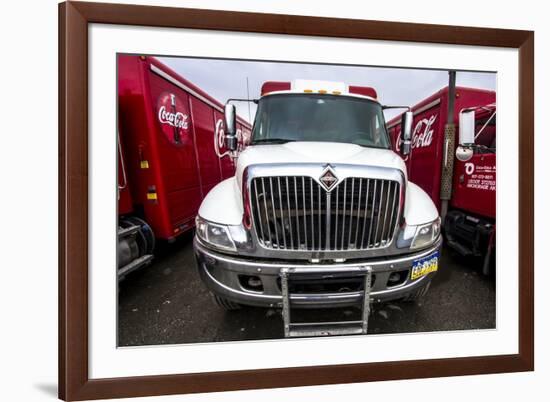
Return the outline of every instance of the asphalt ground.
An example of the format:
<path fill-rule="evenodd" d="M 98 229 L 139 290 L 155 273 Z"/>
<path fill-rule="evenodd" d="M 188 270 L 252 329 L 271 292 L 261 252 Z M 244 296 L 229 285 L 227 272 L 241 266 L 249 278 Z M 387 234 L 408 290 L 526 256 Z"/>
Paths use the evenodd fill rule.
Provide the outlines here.
<path fill-rule="evenodd" d="M 200 280 L 193 254 L 192 235 L 188 233 L 172 244 L 159 245 L 154 262 L 150 266 L 131 274 L 119 284 L 118 329 L 118 346 L 128 346 L 271 339 L 284 338 L 281 310 L 248 307 L 237 311 L 226 312 L 216 305 L 210 293 Z M 466 260 L 444 246 L 441 255 L 439 269 L 426 296 L 418 303 L 393 302 L 373 305 L 369 321 L 369 334 L 401 333 L 495 328 L 495 278 L 482 276 L 477 261 Z M 359 310 L 354 308 L 333 310 L 309 311 L 313 314 L 333 320 L 347 320 L 359 314 Z"/>

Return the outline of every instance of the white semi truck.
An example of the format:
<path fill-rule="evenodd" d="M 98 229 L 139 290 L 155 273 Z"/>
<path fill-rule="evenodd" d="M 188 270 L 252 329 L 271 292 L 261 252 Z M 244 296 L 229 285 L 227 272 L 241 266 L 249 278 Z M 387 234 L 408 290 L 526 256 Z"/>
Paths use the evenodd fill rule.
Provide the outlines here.
<path fill-rule="evenodd" d="M 403 159 L 393 151 L 383 115 L 383 106 L 379 103 L 374 89 L 333 82 L 297 80 L 292 82 L 267 82 L 263 84 L 249 146 L 238 154 L 235 124 L 235 106 L 230 100 L 225 107 L 225 136 L 227 148 L 235 151 L 236 175 L 215 186 L 204 199 L 197 218 L 194 248 L 201 277 L 222 307 L 231 310 L 245 305 L 282 308 L 285 336 L 302 336 L 367 333 L 370 303 L 400 299 L 413 300 L 425 294 L 437 269 L 441 243 L 440 220 L 437 209 L 428 195 L 408 179 Z M 361 320 L 340 322 L 298 323 L 292 321 L 291 311 L 296 308 L 320 307 L 341 307 L 359 305 L 362 310 Z M 412 112 L 404 112 L 402 120 L 402 154 L 410 152 Z"/>

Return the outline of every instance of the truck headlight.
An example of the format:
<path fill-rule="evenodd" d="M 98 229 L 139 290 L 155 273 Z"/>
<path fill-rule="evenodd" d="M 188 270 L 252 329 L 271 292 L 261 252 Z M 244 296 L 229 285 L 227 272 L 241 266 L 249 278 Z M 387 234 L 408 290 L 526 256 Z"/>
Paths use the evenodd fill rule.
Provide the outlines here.
<path fill-rule="evenodd" d="M 423 247 L 428 245 L 434 242 L 438 237 L 440 233 L 440 218 L 437 218 L 436 220 L 428 224 L 422 225 L 417 226 L 416 232 L 412 241 L 410 248 L 415 249 Z"/>
<path fill-rule="evenodd" d="M 215 223 L 209 222 L 197 216 L 196 221 L 196 232 L 199 238 L 208 244 L 216 248 L 224 250 L 236 251 L 236 247 L 227 227 L 227 226 Z"/>
<path fill-rule="evenodd" d="M 397 248 L 403 248 L 418 249 L 429 245 L 435 242 L 440 235 L 441 223 L 439 216 L 436 220 L 427 224 L 412 226 L 406 226 L 402 233 L 400 235 L 397 241 Z"/>

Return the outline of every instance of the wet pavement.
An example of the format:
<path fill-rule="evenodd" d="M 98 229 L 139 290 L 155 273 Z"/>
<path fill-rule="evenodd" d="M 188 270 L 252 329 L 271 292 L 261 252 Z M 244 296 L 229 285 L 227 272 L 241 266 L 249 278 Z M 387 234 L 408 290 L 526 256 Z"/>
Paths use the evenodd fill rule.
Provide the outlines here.
<path fill-rule="evenodd" d="M 152 265 L 129 275 L 119 286 L 119 319 L 118 344 L 124 346 L 271 339 L 283 337 L 283 326 L 280 310 L 248 307 L 238 311 L 226 312 L 217 306 L 206 287 L 201 282 L 194 259 L 192 245 L 192 237 L 189 233 L 170 245 L 161 245 Z M 418 304 L 398 302 L 383 304 L 374 304 L 369 319 L 369 333 L 377 334 L 495 328 L 495 278 L 482 276 L 477 261 L 465 260 L 447 248 L 443 248 L 438 273 L 433 280 L 428 294 Z M 358 309 L 348 308 L 315 312 L 332 320 L 348 320 L 359 313 Z"/>

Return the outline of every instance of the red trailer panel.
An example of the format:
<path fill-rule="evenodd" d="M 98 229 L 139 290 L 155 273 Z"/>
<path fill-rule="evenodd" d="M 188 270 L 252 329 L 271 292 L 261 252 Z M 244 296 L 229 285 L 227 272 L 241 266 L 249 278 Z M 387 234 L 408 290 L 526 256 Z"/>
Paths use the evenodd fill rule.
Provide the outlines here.
<path fill-rule="evenodd" d="M 118 55 L 118 108 L 120 144 L 119 175 L 120 194 L 119 199 L 119 216 L 133 215 L 139 217 L 154 233 L 155 237 L 169 241 L 193 227 L 196 214 L 203 198 L 221 180 L 234 174 L 234 164 L 230 158 L 220 159 L 215 151 L 214 144 L 217 124 L 223 124 L 223 105 L 215 99 L 152 57 Z M 239 118 L 238 123 L 239 130 L 249 135 L 251 125 Z"/>
<path fill-rule="evenodd" d="M 118 141 L 117 147 L 118 149 L 117 174 L 118 176 L 118 213 L 122 216 L 130 214 L 133 212 L 133 203 L 130 191 L 126 168 L 124 161 L 124 154 L 122 149 L 120 145 L 120 139 L 117 133 Z"/>

